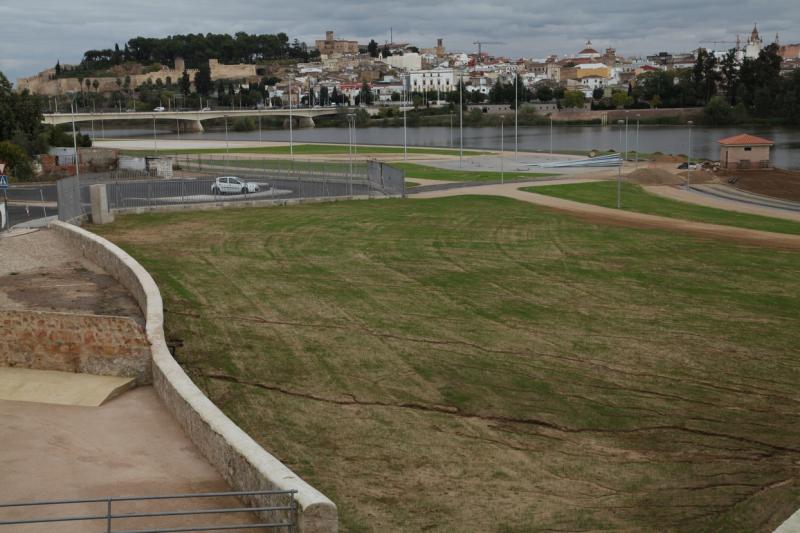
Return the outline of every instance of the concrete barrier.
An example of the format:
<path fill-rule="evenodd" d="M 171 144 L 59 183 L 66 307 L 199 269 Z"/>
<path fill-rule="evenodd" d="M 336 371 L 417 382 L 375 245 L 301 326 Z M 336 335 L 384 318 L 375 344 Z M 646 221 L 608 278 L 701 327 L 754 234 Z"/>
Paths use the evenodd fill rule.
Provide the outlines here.
<path fill-rule="evenodd" d="M 146 320 L 146 334 L 152 350 L 153 385 L 162 400 L 197 447 L 235 490 L 242 491 L 269 490 L 295 490 L 298 507 L 298 532 L 303 533 L 335 533 L 338 529 L 337 508 L 333 502 L 307 483 L 265 450 L 215 406 L 191 380 L 172 356 L 167 347 L 163 329 L 163 305 L 160 291 L 149 273 L 136 261 L 116 245 L 84 229 L 61 222 L 55 222 L 50 226 L 66 239 L 88 259 L 101 266 L 131 292 L 141 308 Z M 261 503 L 258 498 L 249 498 L 249 504 L 256 505 Z"/>

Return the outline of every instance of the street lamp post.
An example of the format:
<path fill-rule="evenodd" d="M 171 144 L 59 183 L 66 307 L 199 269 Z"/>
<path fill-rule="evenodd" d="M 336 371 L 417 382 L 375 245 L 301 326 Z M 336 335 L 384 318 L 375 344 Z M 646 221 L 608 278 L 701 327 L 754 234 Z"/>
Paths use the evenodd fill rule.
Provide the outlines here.
<path fill-rule="evenodd" d="M 501 116 L 501 145 L 500 158 L 501 180 L 501 184 L 504 184 L 504 116 Z"/>
<path fill-rule="evenodd" d="M 404 84 L 404 100 L 402 104 L 403 110 L 403 136 L 404 142 L 403 156 L 404 162 L 407 158 L 407 120 L 406 113 L 408 93 L 408 89 L 407 85 L 410 81 L 407 73 L 404 77 L 406 78 Z"/>
<path fill-rule="evenodd" d="M 290 158 L 294 159 L 293 158 L 293 113 L 292 84 L 290 79 L 289 86 L 289 125 L 290 135 L 289 139 L 290 147 Z"/>
<path fill-rule="evenodd" d="M 618 166 L 617 187 L 617 209 L 621 209 L 621 173 L 625 158 L 621 158 Z M 626 125 L 626 156 L 627 154 L 627 125 L 626 121 L 620 120 L 617 121 L 620 129 L 620 133 L 622 133 L 622 126 L 624 122 Z"/>
<path fill-rule="evenodd" d="M 637 114 L 636 135 L 636 147 L 635 164 L 635 168 L 638 169 L 639 152 L 640 150 L 639 137 L 640 115 Z"/>
<path fill-rule="evenodd" d="M 459 168 L 462 168 L 463 164 L 463 71 L 460 74 L 459 101 L 459 117 L 460 139 L 459 162 Z"/>
<path fill-rule="evenodd" d="M 553 152 L 553 119 L 551 115 L 550 117 L 550 153 L 552 156 Z"/>
<path fill-rule="evenodd" d="M 153 127 L 154 147 L 154 156 L 158 155 L 157 154 L 157 143 L 156 122 L 156 116 L 154 112 L 153 117 Z"/>
<path fill-rule="evenodd" d="M 516 71 L 514 76 L 515 92 L 515 123 L 514 127 L 515 139 L 515 162 L 518 157 L 518 106 L 519 108 L 518 99 L 518 79 Z"/>
<path fill-rule="evenodd" d="M 629 155 L 629 148 L 628 139 L 629 141 L 628 132 L 628 118 L 626 115 L 625 122 L 625 156 L 622 161 L 627 161 L 627 159 Z"/>
<path fill-rule="evenodd" d="M 75 153 L 75 159 L 76 177 L 77 187 L 78 193 L 80 190 L 80 184 L 79 161 L 79 155 L 77 145 L 77 137 L 75 123 L 75 104 L 73 99 L 70 103 L 72 118 L 73 145 Z"/>
<path fill-rule="evenodd" d="M 689 127 L 689 142 L 688 146 L 687 169 L 687 177 L 686 186 L 688 190 L 690 187 L 691 168 L 692 164 L 691 162 L 692 152 L 692 131 L 693 121 L 689 120 L 687 123 Z"/>

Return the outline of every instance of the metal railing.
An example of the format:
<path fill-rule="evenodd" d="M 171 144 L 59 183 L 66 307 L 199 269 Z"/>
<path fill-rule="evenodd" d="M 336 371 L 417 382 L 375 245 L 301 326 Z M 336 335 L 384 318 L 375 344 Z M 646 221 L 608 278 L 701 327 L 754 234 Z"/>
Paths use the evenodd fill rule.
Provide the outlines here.
<path fill-rule="evenodd" d="M 21 518 L 10 520 L 0 520 L 0 533 L 7 526 L 17 525 L 50 524 L 72 522 L 103 522 L 102 532 L 111 533 L 173 533 L 193 531 L 215 531 L 248 529 L 267 529 L 273 531 L 294 532 L 297 524 L 297 505 L 294 490 L 269 490 L 267 491 L 250 491 L 117 497 L 78 499 L 48 500 L 8 503 L 0 503 L 0 513 L 10 509 L 33 507 L 46 507 L 85 504 L 103 505 L 103 511 L 92 514 L 48 517 Z M 115 512 L 113 504 L 174 500 L 182 500 L 200 498 L 229 498 L 247 497 L 255 502 L 255 507 L 233 507 L 206 509 L 187 509 L 171 511 L 137 512 Z M 236 514 L 252 513 L 252 520 L 214 524 L 150 527 L 135 529 L 114 529 L 114 521 L 144 519 L 154 519 L 182 517 L 205 517 L 213 515 Z M 278 499 L 286 500 L 272 505 L 265 505 L 260 501 Z"/>

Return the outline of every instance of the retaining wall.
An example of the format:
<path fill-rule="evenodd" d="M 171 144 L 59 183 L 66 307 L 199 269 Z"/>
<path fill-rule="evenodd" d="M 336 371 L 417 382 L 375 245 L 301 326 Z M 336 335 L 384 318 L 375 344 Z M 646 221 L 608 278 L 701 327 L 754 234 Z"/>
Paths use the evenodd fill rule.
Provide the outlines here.
<path fill-rule="evenodd" d="M 348 200 L 370 200 L 390 198 L 401 198 L 402 195 L 371 196 L 363 195 L 349 196 L 314 198 L 271 199 L 257 200 L 239 200 L 208 202 L 189 203 L 121 208 L 110 208 L 111 213 L 122 215 L 127 214 L 138 214 L 154 212 L 172 212 L 192 210 L 214 210 L 236 208 L 269 207 L 294 205 L 312 203 L 324 203 Z"/>
<path fill-rule="evenodd" d="M 307 483 L 265 450 L 215 406 L 191 380 L 171 355 L 166 345 L 163 328 L 163 305 L 160 292 L 150 274 L 136 261 L 116 245 L 81 228 L 60 222 L 50 225 L 87 258 L 101 266 L 131 292 L 139 304 L 146 319 L 146 333 L 151 349 L 154 387 L 162 400 L 197 447 L 236 491 L 276 490 L 295 490 L 298 507 L 298 532 L 303 533 L 335 533 L 338 529 L 337 509 L 334 503 Z M 263 503 L 257 498 L 249 498 L 252 505 Z"/>
<path fill-rule="evenodd" d="M 0 366 L 16 367 L 134 378 L 139 385 L 151 382 L 151 365 L 150 348 L 141 325 L 129 317 L 106 316 L 36 311 L 4 310 L 0 324 L 5 335 L 0 340 Z"/>

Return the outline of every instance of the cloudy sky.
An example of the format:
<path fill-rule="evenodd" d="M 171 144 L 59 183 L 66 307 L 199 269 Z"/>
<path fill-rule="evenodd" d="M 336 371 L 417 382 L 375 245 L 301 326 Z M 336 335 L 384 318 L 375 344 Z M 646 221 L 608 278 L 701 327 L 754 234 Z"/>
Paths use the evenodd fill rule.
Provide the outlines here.
<path fill-rule="evenodd" d="M 391 1 L 377 0 L 315 0 L 254 2 L 246 0 L 73 0 L 0 0 L 0 69 L 11 79 L 31 75 L 56 63 L 77 63 L 86 49 L 107 48 L 138 35 L 156 37 L 179 33 L 222 32 L 276 33 L 282 31 L 310 44 L 331 28 L 338 36 L 366 42 L 372 37 L 381 44 L 388 40 L 391 26 L 396 40 L 431 47 L 437 37 L 443 37 L 448 50 L 474 50 L 474 40 L 503 41 L 502 45 L 487 46 L 485 50 L 495 54 L 530 57 L 574 53 L 590 38 L 598 50 L 611 46 L 624 55 L 645 54 L 661 51 L 687 51 L 697 47 L 700 41 L 733 41 L 737 33 L 746 36 L 756 21 L 766 41 L 779 32 L 782 42 L 800 42 L 800 11 L 795 0 L 668 0 L 617 0 L 610 2 L 582 0 L 501 0 L 496 3 L 453 0 L 434 2 L 418 0 Z"/>

